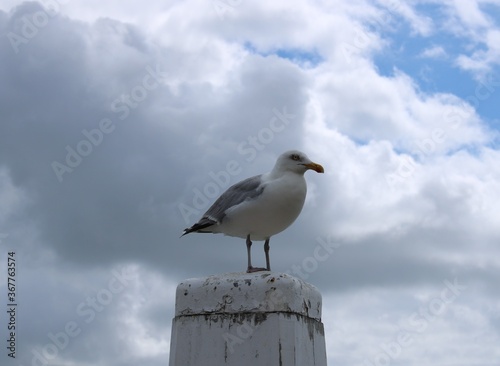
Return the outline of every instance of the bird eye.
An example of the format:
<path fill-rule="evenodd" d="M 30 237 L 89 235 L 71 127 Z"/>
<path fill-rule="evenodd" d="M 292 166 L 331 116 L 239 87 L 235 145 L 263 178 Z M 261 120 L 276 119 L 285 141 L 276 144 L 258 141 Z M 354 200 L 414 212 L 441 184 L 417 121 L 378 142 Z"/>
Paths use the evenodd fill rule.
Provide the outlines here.
<path fill-rule="evenodd" d="M 291 157 L 292 160 L 296 161 L 300 160 L 300 156 L 297 154 L 292 154 Z"/>

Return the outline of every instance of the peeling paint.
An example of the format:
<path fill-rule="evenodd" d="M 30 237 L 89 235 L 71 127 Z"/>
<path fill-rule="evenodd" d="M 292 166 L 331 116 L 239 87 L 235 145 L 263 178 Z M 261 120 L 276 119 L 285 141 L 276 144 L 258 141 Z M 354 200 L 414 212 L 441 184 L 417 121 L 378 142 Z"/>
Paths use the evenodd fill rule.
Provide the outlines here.
<path fill-rule="evenodd" d="M 301 280 L 288 275 L 267 272 L 250 274 L 242 273 L 218 275 L 205 278 L 185 280 L 177 288 L 175 316 L 172 328 L 170 366 L 203 365 L 229 365 L 234 366 L 277 365 L 296 366 L 312 365 L 317 366 L 326 366 L 326 353 L 324 339 L 324 329 L 321 320 L 321 295 L 316 288 Z"/>

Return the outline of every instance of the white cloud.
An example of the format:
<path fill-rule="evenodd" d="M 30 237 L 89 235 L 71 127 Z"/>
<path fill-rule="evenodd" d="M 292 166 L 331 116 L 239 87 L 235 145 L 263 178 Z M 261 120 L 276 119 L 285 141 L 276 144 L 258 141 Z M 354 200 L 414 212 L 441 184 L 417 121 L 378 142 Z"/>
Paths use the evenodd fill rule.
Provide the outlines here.
<path fill-rule="evenodd" d="M 431 47 L 424 49 L 420 55 L 421 57 L 425 58 L 436 59 L 440 59 L 447 58 L 447 54 L 445 50 L 442 46 L 431 46 Z"/>
<path fill-rule="evenodd" d="M 463 25 L 473 29 L 480 27 L 488 27 L 490 23 L 489 17 L 480 9 L 481 3 L 487 4 L 489 2 L 493 4 L 496 2 L 488 1 L 468 1 L 466 2 L 458 0 L 454 0 L 448 3 L 454 14 L 453 15 L 457 17 Z"/>
<path fill-rule="evenodd" d="M 433 22 L 431 18 L 423 14 L 419 14 L 419 12 L 413 7 L 405 2 L 397 0 L 390 0 L 388 1 L 381 1 L 381 3 L 387 6 L 390 10 L 390 11 L 398 14 L 409 23 L 414 33 L 423 36 L 428 36 L 433 33 L 434 27 Z"/>
<path fill-rule="evenodd" d="M 467 45 L 464 50 L 460 52 L 456 59 L 457 65 L 463 69 L 472 72 L 476 79 L 481 80 L 490 73 L 494 72 L 494 68 L 498 66 L 498 56 L 499 52 L 498 45 L 498 35 L 500 31 L 495 21 L 487 12 L 486 7 L 499 7 L 498 2 L 493 0 L 463 1 L 456 0 L 446 3 L 445 7 L 447 16 L 444 21 L 444 25 L 443 30 L 452 34 L 456 37 L 462 37 Z"/>
<path fill-rule="evenodd" d="M 453 282 L 454 278 L 436 280 L 432 287 L 425 289 L 400 290 L 398 293 L 381 289 L 337 295 L 330 294 L 324 298 L 324 304 L 334 304 L 336 311 L 327 311 L 324 315 L 326 324 L 335 325 L 326 327 L 329 357 L 339 363 L 352 365 L 363 364 L 389 363 L 396 365 L 407 365 L 434 364 L 436 360 L 445 358 L 452 363 L 466 362 L 472 364 L 490 364 L 490 360 L 498 358 L 499 352 L 495 344 L 495 331 L 489 317 L 494 313 L 498 314 L 498 309 L 484 313 L 480 311 L 482 300 L 474 300 L 477 293 L 473 286 L 468 286 L 455 297 L 449 292 L 444 294 L 452 301 L 448 303 L 440 303 L 440 293 L 446 289 L 445 281 Z M 478 351 L 482 348 L 481 344 L 485 345 L 484 353 Z"/>
<path fill-rule="evenodd" d="M 366 64 L 340 75 L 328 67 L 316 69 L 314 74 L 317 85 L 313 92 L 324 111 L 326 125 L 348 135 L 352 138 L 367 142 L 373 139 L 390 140 L 396 148 L 419 155 L 431 155 L 448 152 L 469 144 L 485 143 L 490 139 L 477 115 L 466 102 L 449 94 L 427 94 L 420 92 L 413 79 L 398 71 L 394 77 L 381 76 L 370 65 Z M 428 149 L 420 147 L 430 139 L 439 140 Z"/>
<path fill-rule="evenodd" d="M 481 49 L 474 52 L 470 55 L 460 55 L 457 60 L 457 64 L 462 68 L 478 74 L 482 79 L 486 75 L 491 72 L 492 68 L 499 65 L 500 49 L 500 29 L 492 29 L 485 32 L 484 37 L 483 44 L 486 50 Z"/>

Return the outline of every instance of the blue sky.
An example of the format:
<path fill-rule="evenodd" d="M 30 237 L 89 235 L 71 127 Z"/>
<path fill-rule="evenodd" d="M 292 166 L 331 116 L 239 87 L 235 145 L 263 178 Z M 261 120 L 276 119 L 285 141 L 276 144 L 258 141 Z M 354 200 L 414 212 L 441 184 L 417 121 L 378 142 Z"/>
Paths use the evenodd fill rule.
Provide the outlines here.
<path fill-rule="evenodd" d="M 499 86 L 491 85 L 487 80 L 493 79 L 495 84 L 499 83 L 499 64 L 491 65 L 486 75 L 479 75 L 461 68 L 456 60 L 458 55 L 487 50 L 486 44 L 479 42 L 473 43 L 470 39 L 447 29 L 445 24 L 448 20 L 446 3 L 422 4 L 414 8 L 423 16 L 431 18 L 438 29 L 430 35 L 412 32 L 411 25 L 403 19 L 394 17 L 394 28 L 384 33 L 390 45 L 379 54 L 375 55 L 374 60 L 381 74 L 389 76 L 393 75 L 396 69 L 411 75 L 421 90 L 427 93 L 452 93 L 474 104 L 475 91 L 482 82 L 489 85 L 484 92 L 489 94 L 486 101 L 481 99 L 474 105 L 476 109 L 491 127 L 498 130 L 500 126 L 498 122 L 498 112 L 499 94 L 492 91 Z M 494 25 L 498 26 L 499 16 L 499 8 L 491 4 L 484 4 L 479 6 L 485 15 Z M 426 55 L 426 51 L 433 50 L 437 52 Z"/>
<path fill-rule="evenodd" d="M 29 2 L 2 0 L 0 4 L 0 272 L 4 271 L 8 253 L 15 250 L 19 265 L 19 356 L 14 360 L 0 352 L 1 365 L 33 365 L 38 354 L 48 364 L 83 366 L 167 365 L 176 285 L 184 279 L 245 270 L 245 243 L 238 238 L 192 234 L 178 239 L 184 228 L 192 225 L 230 184 L 271 169 L 277 156 L 289 149 L 300 149 L 326 169 L 324 174 L 306 174 L 308 193 L 303 211 L 293 226 L 271 239 L 273 271 L 290 272 L 316 286 L 321 291 L 328 358 L 330 365 L 463 365 L 496 366 L 500 357 L 500 309 L 498 279 L 500 275 L 500 150 L 498 145 L 500 92 L 500 5 L 497 0 L 445 1 L 282 1 L 264 2 L 205 0 L 135 2 L 86 0 Z M 62 348 L 52 338 L 70 323 L 82 330 Z M 405 330 L 413 340 L 392 357 L 385 349 Z M 314 259 L 315 249 L 325 241 L 336 249 L 326 258 Z M 6 338 L 6 312 L 0 311 L 0 338 Z M 123 285 L 110 298 L 105 296 L 116 281 Z M 0 283 L 0 303 L 5 304 L 6 282 Z M 263 258 L 256 249 L 253 260 L 260 266 Z M 92 299 L 97 299 L 100 311 L 92 307 Z M 226 171 L 229 180 L 215 179 Z M 455 296 L 440 297 L 452 289 Z"/>

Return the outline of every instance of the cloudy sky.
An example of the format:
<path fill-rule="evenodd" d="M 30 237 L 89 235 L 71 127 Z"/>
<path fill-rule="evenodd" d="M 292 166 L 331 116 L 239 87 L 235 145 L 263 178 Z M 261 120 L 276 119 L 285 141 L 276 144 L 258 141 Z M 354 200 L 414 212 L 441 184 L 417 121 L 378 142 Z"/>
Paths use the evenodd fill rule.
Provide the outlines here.
<path fill-rule="evenodd" d="M 500 358 L 500 137 L 500 4 L 499 0 L 345 1 L 289 1 L 202 0 L 133 2 L 123 1 L 46 0 L 40 3 L 0 0 L 0 300 L 1 364 L 6 365 L 167 365 L 175 286 L 183 279 L 246 269 L 245 245 L 241 239 L 212 235 L 193 234 L 179 239 L 182 229 L 191 225 L 229 184 L 271 169 L 277 155 L 296 147 L 325 167 L 325 174 L 307 173 L 309 192 L 302 214 L 292 227 L 271 239 L 271 258 L 274 271 L 290 273 L 317 286 L 322 293 L 328 358 L 330 365 L 498 365 Z M 7 357 L 7 252 L 15 252 L 17 288 L 17 359 Z M 265 264 L 260 245 L 255 245 L 255 265 Z"/>

